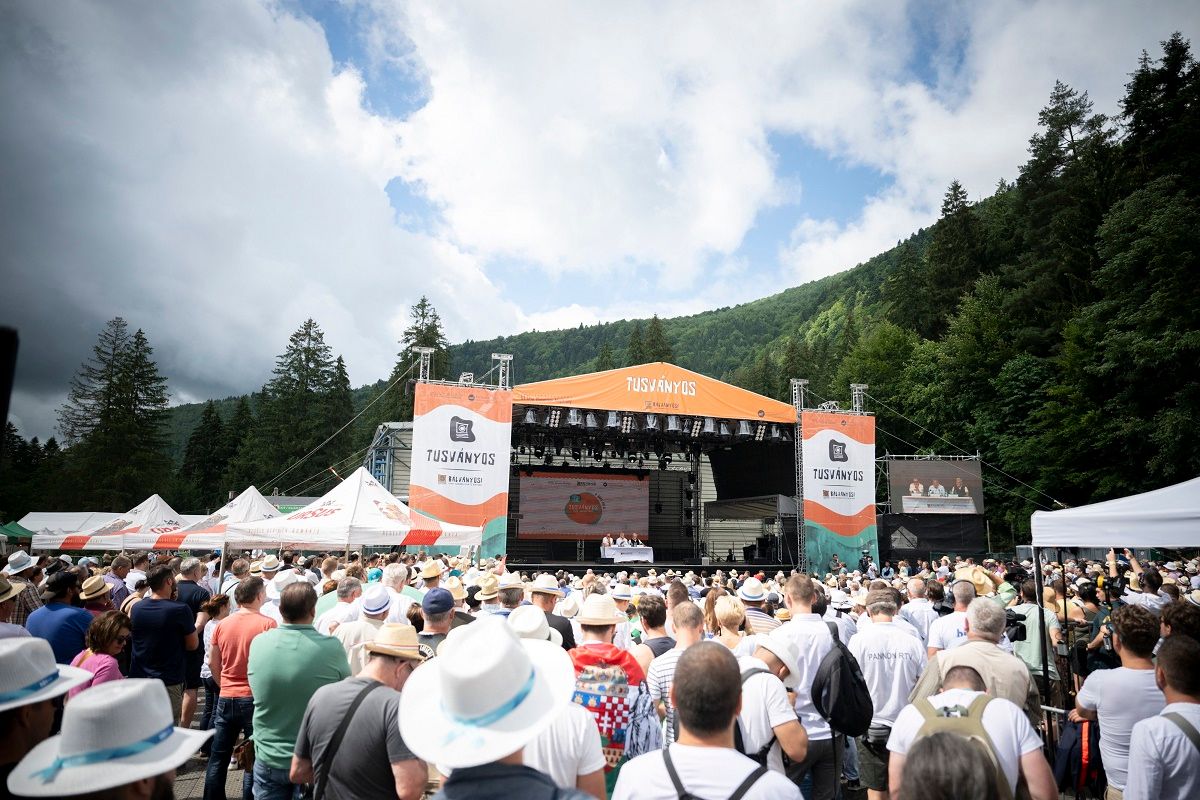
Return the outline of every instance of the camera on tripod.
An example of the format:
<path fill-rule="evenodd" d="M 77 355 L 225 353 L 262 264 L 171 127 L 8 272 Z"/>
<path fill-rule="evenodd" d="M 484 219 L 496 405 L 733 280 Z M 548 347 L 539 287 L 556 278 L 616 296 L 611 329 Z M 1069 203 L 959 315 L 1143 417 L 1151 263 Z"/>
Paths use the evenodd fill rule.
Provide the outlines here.
<path fill-rule="evenodd" d="M 1012 642 L 1023 641 L 1027 638 L 1026 621 L 1024 616 L 1010 609 L 1005 610 L 1006 624 L 1006 628 L 1005 632 L 1008 638 Z"/>

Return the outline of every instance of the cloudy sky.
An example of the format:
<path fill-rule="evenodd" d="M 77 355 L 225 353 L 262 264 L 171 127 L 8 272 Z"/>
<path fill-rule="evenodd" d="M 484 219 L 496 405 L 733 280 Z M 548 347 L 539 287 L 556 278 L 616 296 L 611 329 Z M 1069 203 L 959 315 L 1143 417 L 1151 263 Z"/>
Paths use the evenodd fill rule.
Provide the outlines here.
<path fill-rule="evenodd" d="M 853 2 L 654 3 L 301 1 L 89 2 L 10 0 L 0 5 L 0 321 L 18 328 L 22 339 L 12 417 L 27 435 L 53 433 L 54 409 L 104 321 L 118 314 L 147 331 L 177 402 L 244 392 L 261 386 L 290 332 L 312 315 L 347 362 L 356 386 L 387 375 L 410 304 L 426 293 L 442 314 L 452 341 L 660 313 L 669 316 L 745 301 L 853 266 L 935 219 L 944 186 L 957 177 L 977 199 L 1014 173 L 1056 77 L 1090 93 L 1099 110 L 1113 112 L 1137 56 L 1177 30 L 1192 38 L 1200 27 L 1196 2 Z"/>

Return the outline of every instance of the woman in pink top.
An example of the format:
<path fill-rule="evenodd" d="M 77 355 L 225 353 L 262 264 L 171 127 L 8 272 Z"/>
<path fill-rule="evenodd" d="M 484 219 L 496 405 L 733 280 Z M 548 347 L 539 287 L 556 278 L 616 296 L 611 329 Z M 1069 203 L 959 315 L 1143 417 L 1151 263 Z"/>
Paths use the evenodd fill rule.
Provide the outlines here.
<path fill-rule="evenodd" d="M 127 615 L 118 611 L 108 611 L 95 618 L 87 630 L 85 641 L 86 649 L 77 655 L 71 662 L 71 666 L 79 667 L 93 673 L 93 679 L 71 690 L 68 697 L 72 697 L 88 688 L 105 682 L 124 679 L 124 675 L 120 671 L 116 657 L 129 643 L 131 636 L 131 620 Z"/>

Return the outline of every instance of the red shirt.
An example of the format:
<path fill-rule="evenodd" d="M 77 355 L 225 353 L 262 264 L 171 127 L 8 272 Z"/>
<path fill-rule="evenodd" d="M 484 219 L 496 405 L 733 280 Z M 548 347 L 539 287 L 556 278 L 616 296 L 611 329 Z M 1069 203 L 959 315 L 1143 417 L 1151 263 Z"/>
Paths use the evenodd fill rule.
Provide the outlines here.
<path fill-rule="evenodd" d="M 221 671 L 218 680 L 221 696 L 233 698 L 252 698 L 247 675 L 247 666 L 251 641 L 260 634 L 277 626 L 274 620 L 257 612 L 240 609 L 219 622 L 213 634 L 211 646 L 219 648 L 221 656 Z"/>

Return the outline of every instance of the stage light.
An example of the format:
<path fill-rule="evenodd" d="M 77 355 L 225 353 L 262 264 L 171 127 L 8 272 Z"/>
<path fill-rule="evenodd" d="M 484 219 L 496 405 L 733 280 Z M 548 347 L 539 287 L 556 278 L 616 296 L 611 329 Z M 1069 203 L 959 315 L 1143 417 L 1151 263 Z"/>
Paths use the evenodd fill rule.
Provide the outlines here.
<path fill-rule="evenodd" d="M 782 441 L 782 432 L 779 425 L 772 425 L 770 429 L 770 433 L 769 435 L 770 441 L 778 443 Z"/>
<path fill-rule="evenodd" d="M 659 415 L 655 414 L 645 414 L 645 422 L 643 430 L 647 432 L 657 432 L 660 424 Z"/>
<path fill-rule="evenodd" d="M 707 437 L 714 437 L 720 434 L 719 432 L 716 420 L 710 417 L 706 417 L 703 421 L 703 425 L 701 431 L 701 435 Z"/>
<path fill-rule="evenodd" d="M 718 438 L 726 440 L 730 439 L 733 436 L 729 425 L 726 421 L 721 421 L 717 427 L 717 432 Z"/>
<path fill-rule="evenodd" d="M 545 452 L 544 447 L 538 446 L 534 448 L 533 453 L 535 457 L 539 458 L 543 457 Z"/>
<path fill-rule="evenodd" d="M 690 504 L 694 497 L 694 493 L 692 489 L 685 489 L 685 500 Z"/>
<path fill-rule="evenodd" d="M 671 434 L 682 434 L 682 429 L 679 415 L 667 415 L 666 420 L 666 433 Z"/>
<path fill-rule="evenodd" d="M 668 464 L 672 462 L 672 454 L 668 452 L 668 453 L 665 454 L 664 459 Z"/>
<path fill-rule="evenodd" d="M 580 410 L 576 409 L 569 409 L 567 414 L 566 425 L 573 428 L 580 428 L 583 424 L 583 416 Z"/>
<path fill-rule="evenodd" d="M 581 460 L 582 454 L 580 450 L 578 448 L 572 449 L 571 454 L 572 459 L 577 462 Z"/>
<path fill-rule="evenodd" d="M 753 437 L 753 432 L 750 423 L 744 419 L 737 422 L 736 437 L 739 440 L 745 440 Z"/>
<path fill-rule="evenodd" d="M 689 430 L 688 432 L 691 438 L 698 438 L 701 434 L 704 424 L 703 420 L 699 418 L 696 418 L 689 421 Z"/>
<path fill-rule="evenodd" d="M 606 460 L 605 460 L 602 465 L 604 469 L 610 469 L 611 467 L 610 462 Z"/>
<path fill-rule="evenodd" d="M 553 455 L 547 452 L 543 459 L 543 463 L 548 466 L 553 464 Z"/>
<path fill-rule="evenodd" d="M 654 514 L 662 514 L 663 510 L 663 506 L 661 502 L 657 502 L 654 507 Z"/>
<path fill-rule="evenodd" d="M 637 430 L 635 414 L 627 413 L 622 416 L 621 421 L 620 432 L 627 435 Z"/>
<path fill-rule="evenodd" d="M 766 423 L 761 422 L 756 425 L 754 440 L 757 442 L 763 442 L 767 427 Z"/>
<path fill-rule="evenodd" d="M 555 428 L 559 426 L 561 419 L 562 409 L 558 408 L 553 408 L 548 412 L 547 425 L 549 427 Z"/>
<path fill-rule="evenodd" d="M 637 460 L 637 464 L 638 468 L 644 468 L 644 460 L 643 458 L 639 456 Z"/>
<path fill-rule="evenodd" d="M 535 409 L 529 407 L 525 412 L 523 421 L 525 425 L 533 426 L 537 426 L 539 423 L 538 415 Z"/>
<path fill-rule="evenodd" d="M 599 430 L 598 416 L 593 412 L 588 412 L 585 416 L 585 429 L 592 433 Z"/>
<path fill-rule="evenodd" d="M 693 515 L 693 511 L 690 507 L 684 511 L 685 520 L 690 521 Z"/>
<path fill-rule="evenodd" d="M 608 431 L 616 431 L 620 430 L 622 424 L 619 413 L 615 411 L 608 411 L 606 414 L 606 419 L 604 427 Z"/>
<path fill-rule="evenodd" d="M 522 455 L 526 454 L 526 447 L 522 444 L 519 448 L 519 453 Z"/>
<path fill-rule="evenodd" d="M 696 472 L 689 472 L 687 480 L 690 485 L 694 485 L 696 482 Z"/>
<path fill-rule="evenodd" d="M 659 459 L 658 466 L 659 470 L 667 470 L 667 461 L 664 459 Z"/>

